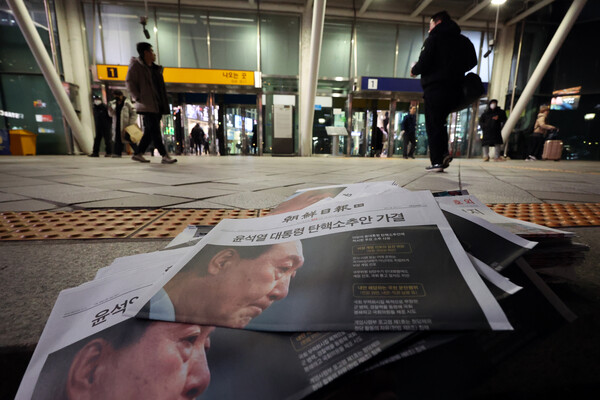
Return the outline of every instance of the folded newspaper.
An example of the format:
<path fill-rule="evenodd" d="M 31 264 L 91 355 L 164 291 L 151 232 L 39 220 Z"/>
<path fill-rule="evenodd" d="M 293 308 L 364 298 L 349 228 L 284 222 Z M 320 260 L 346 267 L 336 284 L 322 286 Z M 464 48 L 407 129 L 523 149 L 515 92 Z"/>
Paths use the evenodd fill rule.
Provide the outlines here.
<path fill-rule="evenodd" d="M 162 251 L 116 259 L 111 265 L 99 270 L 95 280 L 60 293 L 20 386 L 16 399 L 113 398 L 168 398 L 179 395 L 190 398 L 300 399 L 375 358 L 381 366 L 447 341 L 445 332 L 428 341 L 402 347 L 402 352 L 385 352 L 409 341 L 418 331 L 476 331 L 509 330 L 513 328 L 489 287 L 510 295 L 521 288 L 496 272 L 536 245 L 498 226 L 424 192 L 409 192 L 390 181 L 303 190 L 268 217 L 246 220 L 224 220 L 212 229 L 189 226 Z"/>

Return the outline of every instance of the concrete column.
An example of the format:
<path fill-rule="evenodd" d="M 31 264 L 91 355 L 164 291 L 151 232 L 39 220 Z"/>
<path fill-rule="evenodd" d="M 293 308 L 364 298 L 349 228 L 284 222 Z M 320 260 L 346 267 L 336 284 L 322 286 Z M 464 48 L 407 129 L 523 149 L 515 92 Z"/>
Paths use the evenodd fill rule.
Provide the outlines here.
<path fill-rule="evenodd" d="M 41 70 L 64 116 L 72 130 L 75 138 L 81 150 L 86 153 L 91 153 L 93 140 L 91 130 L 89 126 L 84 126 L 80 121 L 68 97 L 58 74 L 55 69 L 49 56 L 37 31 L 26 7 L 22 0 L 7 0 L 7 2 Z"/>
<path fill-rule="evenodd" d="M 351 156 L 352 144 L 353 140 L 352 133 L 352 128 L 353 120 L 352 122 L 353 95 L 351 91 L 348 96 L 346 113 L 347 113 L 346 123 L 346 127 L 348 134 L 346 144 L 346 156 Z"/>
<path fill-rule="evenodd" d="M 492 71 L 492 76 L 490 76 L 489 99 L 498 99 L 498 105 L 505 110 L 509 109 L 505 103 L 510 76 L 516 25 L 506 26 L 499 32 L 497 43 L 494 46 L 494 57 Z"/>
<path fill-rule="evenodd" d="M 65 72 L 65 80 L 78 85 L 79 89 L 80 113 L 80 119 L 83 126 L 88 127 L 91 133 L 94 126 L 94 122 L 92 108 L 90 78 L 89 73 L 88 51 L 83 27 L 84 21 L 80 2 L 77 0 L 63 0 L 66 21 L 68 30 L 64 32 L 59 31 L 59 37 L 62 38 L 61 43 L 61 48 L 63 43 L 68 42 L 69 55 L 63 53 L 63 65 L 70 62 L 72 73 L 69 77 Z M 93 141 L 93 135 L 89 138 Z"/>
<path fill-rule="evenodd" d="M 326 4 L 326 0 L 314 0 L 312 18 L 312 23 L 310 41 L 310 46 L 308 50 L 308 57 L 305 58 L 305 52 L 303 51 L 301 84 L 300 93 L 300 125 L 299 129 L 300 137 L 300 156 L 310 156 L 312 153 L 312 130 L 314 115 L 314 108 L 319 66 L 324 20 Z M 304 21 L 308 16 L 308 11 L 306 11 L 303 17 L 303 32 L 306 26 Z"/>
<path fill-rule="evenodd" d="M 263 97 L 262 91 L 257 94 L 257 130 L 254 134 L 258 135 L 256 139 L 257 147 L 258 147 L 257 152 L 258 156 L 263 156 L 263 146 L 262 146 L 264 134 L 263 129 L 263 102 L 262 95 Z"/>
<path fill-rule="evenodd" d="M 393 98 L 390 103 L 388 130 L 388 146 L 387 157 L 390 158 L 393 156 L 394 150 L 395 126 L 395 117 L 397 106 L 397 99 Z"/>
<path fill-rule="evenodd" d="M 549 67 L 586 3 L 588 0 L 574 0 L 541 58 L 538 64 L 530 78 L 519 99 L 502 130 L 502 137 L 504 142 L 507 143 L 510 135 L 516 124 L 521 114 L 524 110 Z"/>
<path fill-rule="evenodd" d="M 215 126 L 214 115 L 214 110 L 215 106 L 214 101 L 214 92 L 210 91 L 208 95 L 209 120 L 209 131 L 208 133 L 210 142 L 209 149 L 209 154 L 216 155 L 218 150 L 216 143 L 217 136 L 216 135 L 216 129 L 219 128 Z M 223 136 L 224 143 L 226 148 L 227 143 L 226 139 L 225 124 L 222 128 L 224 133 Z"/>

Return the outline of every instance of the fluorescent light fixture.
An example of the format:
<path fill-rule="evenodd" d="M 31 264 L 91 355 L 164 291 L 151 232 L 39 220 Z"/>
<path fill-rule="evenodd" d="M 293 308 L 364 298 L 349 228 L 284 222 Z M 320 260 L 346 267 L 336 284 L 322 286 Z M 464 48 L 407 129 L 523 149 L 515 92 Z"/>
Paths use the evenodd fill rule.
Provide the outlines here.
<path fill-rule="evenodd" d="M 498 5 L 504 4 L 507 1 L 505 0 L 491 0 L 491 4 Z"/>
<path fill-rule="evenodd" d="M 587 120 L 593 120 L 595 118 L 596 114 L 594 113 L 587 113 L 589 114 L 585 114 L 584 119 Z"/>

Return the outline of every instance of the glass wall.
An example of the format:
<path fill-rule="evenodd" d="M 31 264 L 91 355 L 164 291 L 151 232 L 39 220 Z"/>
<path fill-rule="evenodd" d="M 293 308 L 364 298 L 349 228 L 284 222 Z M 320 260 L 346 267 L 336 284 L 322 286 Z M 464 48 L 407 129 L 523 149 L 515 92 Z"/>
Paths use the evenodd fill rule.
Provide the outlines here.
<path fill-rule="evenodd" d="M 12 14 L 8 12 L 9 8 L 5 0 L 0 0 L 0 105 L 0 129 L 21 129 L 29 131 L 37 135 L 36 142 L 36 154 L 67 154 L 67 149 L 62 114 L 46 81 L 35 59 Z M 52 55 L 50 43 L 50 35 L 43 1 L 31 1 L 27 3 L 28 9 L 48 54 Z M 53 1 L 49 6 L 53 11 Z"/>
<path fill-rule="evenodd" d="M 84 3 L 83 6 L 84 19 L 86 28 L 85 30 L 88 43 L 88 62 L 92 65 L 96 63 L 105 64 L 104 57 L 101 34 L 102 28 L 96 29 L 96 27 L 101 27 L 98 9 L 94 10 L 92 3 Z"/>
<path fill-rule="evenodd" d="M 156 33 L 150 37 L 155 36 L 156 40 L 158 43 L 157 58 L 157 62 L 165 67 L 180 67 L 180 56 L 178 44 L 178 35 L 179 21 L 177 9 L 166 9 L 168 10 L 156 9 Z"/>
<path fill-rule="evenodd" d="M 319 77 L 349 77 L 350 69 L 351 42 L 352 28 L 351 22 L 325 21 L 323 29 L 323 33 L 319 73 Z"/>
<path fill-rule="evenodd" d="M 412 66 L 418 59 L 421 49 L 422 44 L 424 40 L 422 34 L 422 27 L 418 26 L 404 25 L 398 25 L 398 57 L 395 77 L 402 78 L 409 78 Z"/>
<path fill-rule="evenodd" d="M 155 49 L 157 48 L 156 37 L 152 29 L 155 24 L 153 15 L 148 16 L 147 28 L 151 34 L 151 38 L 147 40 L 144 35 L 142 26 L 139 21 L 139 17 L 145 13 L 143 7 L 133 7 L 120 5 L 102 4 L 101 7 L 102 33 L 104 40 L 104 63 L 109 64 L 113 64 L 128 65 L 131 57 L 137 56 L 136 43 L 144 41 L 152 44 Z M 163 61 L 160 57 L 157 62 L 162 63 Z"/>
<path fill-rule="evenodd" d="M 369 76 L 394 77 L 394 67 L 396 36 L 396 25 L 377 23 L 369 23 L 359 22 L 357 25 L 357 30 L 358 76 Z"/>
<path fill-rule="evenodd" d="M 210 14 L 209 26 L 210 28 L 210 47 L 212 64 L 212 68 L 222 69 L 257 70 L 257 20 L 255 15 L 251 14 L 239 14 L 228 12 L 219 13 L 215 12 Z"/>
<path fill-rule="evenodd" d="M 208 31 L 208 20 L 205 13 L 191 10 L 182 11 L 181 20 L 181 67 L 188 68 L 209 68 L 208 49 L 207 39 Z"/>
<path fill-rule="evenodd" d="M 299 18 L 292 16 L 270 15 L 261 15 L 260 19 L 261 49 L 261 70 L 264 74 L 281 75 L 298 75 L 299 71 L 299 39 L 300 32 L 299 23 Z"/>

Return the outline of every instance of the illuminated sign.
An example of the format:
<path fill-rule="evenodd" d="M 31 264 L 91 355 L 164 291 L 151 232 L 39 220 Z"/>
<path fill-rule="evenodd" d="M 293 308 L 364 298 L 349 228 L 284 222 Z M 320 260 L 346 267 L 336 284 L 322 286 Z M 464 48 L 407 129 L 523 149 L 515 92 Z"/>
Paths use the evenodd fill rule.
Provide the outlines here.
<path fill-rule="evenodd" d="M 199 84 L 214 85 L 232 85 L 255 86 L 255 71 L 228 70 L 206 69 L 182 68 L 172 68 L 166 67 L 163 72 L 165 83 Z M 98 80 L 117 81 L 125 81 L 128 69 L 128 66 L 116 65 L 96 65 Z"/>
<path fill-rule="evenodd" d="M 35 117 L 37 122 L 53 122 L 53 118 L 52 115 L 44 115 L 36 114 Z"/>
<path fill-rule="evenodd" d="M 17 113 L 8 111 L 0 110 L 0 116 L 7 117 L 7 118 L 24 119 L 24 114 L 20 113 Z"/>
<path fill-rule="evenodd" d="M 118 81 L 125 81 L 126 75 L 128 70 L 128 66 L 116 65 L 97 65 L 97 74 L 99 80 Z"/>
<path fill-rule="evenodd" d="M 574 87 L 553 91 L 553 96 L 551 100 L 550 108 L 553 110 L 575 110 L 578 108 L 580 97 L 581 86 L 576 86 L 578 87 Z"/>

